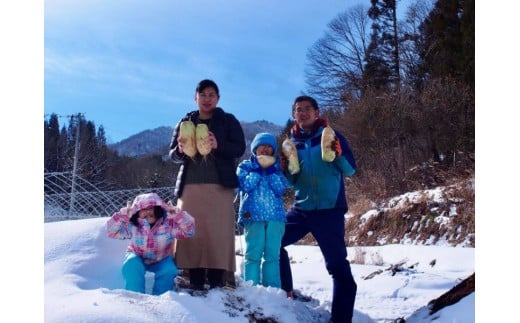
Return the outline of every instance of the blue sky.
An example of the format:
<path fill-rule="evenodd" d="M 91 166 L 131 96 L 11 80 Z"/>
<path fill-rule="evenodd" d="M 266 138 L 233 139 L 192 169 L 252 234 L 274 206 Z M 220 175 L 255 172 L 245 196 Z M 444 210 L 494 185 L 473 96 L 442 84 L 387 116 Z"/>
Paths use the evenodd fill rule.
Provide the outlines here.
<path fill-rule="evenodd" d="M 242 121 L 267 120 L 283 126 L 290 117 L 291 101 L 305 90 L 304 75 L 307 49 L 324 34 L 327 24 L 340 13 L 359 3 L 369 4 L 369 0 L 357 1 L 333 0 L 322 1 L 304 0 L 279 1 L 275 0 L 235 0 L 137 1 L 133 0 L 105 1 L 96 0 L 84 1 L 45 0 L 44 5 L 44 114 L 55 113 L 61 116 L 84 112 L 86 120 L 94 121 L 97 127 L 103 124 L 109 142 L 116 142 L 144 130 L 164 126 L 174 126 L 182 115 L 196 108 L 193 98 L 196 84 L 205 77 L 215 80 L 220 87 L 221 95 L 219 105 Z M 68 120 L 62 117 L 60 125 Z"/>

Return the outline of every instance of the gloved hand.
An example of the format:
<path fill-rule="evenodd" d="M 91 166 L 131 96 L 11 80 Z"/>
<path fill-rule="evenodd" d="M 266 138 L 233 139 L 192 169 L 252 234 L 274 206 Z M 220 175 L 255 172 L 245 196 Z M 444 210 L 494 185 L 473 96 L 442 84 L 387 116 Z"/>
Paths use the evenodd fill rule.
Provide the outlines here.
<path fill-rule="evenodd" d="M 262 174 L 263 169 L 258 162 L 256 156 L 252 155 L 250 158 L 251 162 L 251 167 L 250 171 L 253 172 L 257 173 Z"/>
<path fill-rule="evenodd" d="M 140 217 L 137 219 L 139 224 L 143 227 L 149 228 L 150 226 L 150 225 L 147 219 L 145 218 L 140 218 Z"/>
<path fill-rule="evenodd" d="M 266 175 L 270 175 L 276 172 L 276 167 L 275 165 L 277 164 L 274 164 L 270 166 L 265 169 L 265 173 Z"/>
<path fill-rule="evenodd" d="M 170 200 L 166 203 L 166 207 L 165 208 L 167 212 L 167 218 L 176 218 L 180 212 L 181 210 L 177 206 L 173 205 L 172 201 Z"/>
<path fill-rule="evenodd" d="M 336 158 L 342 155 L 342 150 L 340 141 L 336 136 L 333 142 L 332 141 L 331 148 L 335 151 L 336 155 Z"/>
<path fill-rule="evenodd" d="M 122 217 L 122 219 L 126 220 L 127 222 L 129 221 L 131 216 L 136 212 L 134 208 L 132 208 L 132 204 L 131 201 L 128 201 L 126 207 L 121 208 L 119 212 Z"/>

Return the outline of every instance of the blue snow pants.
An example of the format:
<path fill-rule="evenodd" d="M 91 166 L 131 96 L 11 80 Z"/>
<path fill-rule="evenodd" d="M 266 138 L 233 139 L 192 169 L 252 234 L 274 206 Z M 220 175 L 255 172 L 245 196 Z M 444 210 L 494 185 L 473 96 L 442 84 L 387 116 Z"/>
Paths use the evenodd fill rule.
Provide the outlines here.
<path fill-rule="evenodd" d="M 281 244 L 281 239 L 285 229 L 285 223 L 281 221 L 258 221 L 244 224 L 244 233 L 246 246 L 245 250 L 244 271 L 244 281 L 252 281 L 254 285 L 262 284 L 264 286 L 269 286 L 279 288 L 281 287 L 280 278 L 279 255 Z"/>
<path fill-rule="evenodd" d="M 171 255 L 156 263 L 150 264 L 145 264 L 140 256 L 139 256 L 134 253 L 128 252 L 123 263 L 122 270 L 123 277 L 125 281 L 125 289 L 136 292 L 145 293 L 145 276 L 146 270 L 155 273 L 155 279 L 152 290 L 152 295 L 159 295 L 165 292 L 173 289 L 174 283 L 174 279 L 178 274 L 178 270 Z"/>
<path fill-rule="evenodd" d="M 345 233 L 344 222 L 345 209 L 332 209 L 308 211 L 298 210 L 292 207 L 287 214 L 287 221 L 280 251 L 280 269 L 282 289 L 288 292 L 293 290 L 292 274 L 288 254 L 284 247 L 294 243 L 301 239 L 309 232 L 314 236 L 324 257 L 326 268 L 328 272 L 332 277 L 333 283 L 333 290 L 331 314 L 331 318 L 333 322 L 347 323 L 352 321 L 355 299 L 357 291 L 357 286 L 354 280 L 349 263 L 347 259 L 347 252 L 344 240 Z"/>

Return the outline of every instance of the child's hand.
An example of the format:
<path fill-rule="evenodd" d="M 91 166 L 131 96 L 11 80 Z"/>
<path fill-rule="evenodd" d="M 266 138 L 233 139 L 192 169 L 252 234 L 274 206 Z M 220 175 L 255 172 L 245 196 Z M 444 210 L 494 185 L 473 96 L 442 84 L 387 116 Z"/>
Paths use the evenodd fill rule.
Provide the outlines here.
<path fill-rule="evenodd" d="M 268 167 L 265 170 L 265 174 L 268 175 L 274 174 L 276 172 L 276 168 L 275 165 L 272 165 Z"/>
<path fill-rule="evenodd" d="M 170 218 L 175 218 L 181 211 L 179 207 L 174 206 L 171 200 L 169 200 L 166 205 L 167 217 Z"/>
<path fill-rule="evenodd" d="M 254 172 L 261 174 L 263 170 L 259 163 L 258 162 L 256 156 L 252 155 L 250 158 L 251 164 L 250 172 L 252 173 L 256 173 Z"/>
<path fill-rule="evenodd" d="M 148 218 L 142 218 L 140 217 L 137 219 L 140 225 L 144 227 L 150 227 L 150 224 L 148 220 L 146 219 Z"/>
<path fill-rule="evenodd" d="M 251 168 L 250 170 L 250 173 L 255 173 L 262 174 L 263 172 L 263 168 L 259 167 L 255 168 Z"/>
<path fill-rule="evenodd" d="M 128 201 L 126 207 L 121 208 L 119 212 L 123 219 L 129 221 L 130 217 L 137 212 L 135 211 L 134 207 L 133 209 L 130 201 Z"/>

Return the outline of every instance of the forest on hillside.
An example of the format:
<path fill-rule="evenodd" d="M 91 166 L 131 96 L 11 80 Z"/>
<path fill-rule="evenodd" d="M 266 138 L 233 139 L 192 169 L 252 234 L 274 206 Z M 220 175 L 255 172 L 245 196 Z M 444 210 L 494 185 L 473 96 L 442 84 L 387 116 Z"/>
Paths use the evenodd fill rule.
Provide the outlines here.
<path fill-rule="evenodd" d="M 402 20 L 397 20 L 397 7 L 401 2 L 393 0 L 372 0 L 371 6 L 359 5 L 338 14 L 328 25 L 323 36 L 308 49 L 305 75 L 307 87 L 305 93 L 315 97 L 320 104 L 320 110 L 334 128 L 346 135 L 356 156 L 358 171 L 348 182 L 350 199 L 375 201 L 404 192 L 448 183 L 452 178 L 474 177 L 475 125 L 475 62 L 474 58 L 475 8 L 474 0 L 412 0 Z M 94 122 L 87 120 L 80 114 L 71 117 L 67 127 L 60 125 L 57 115 L 52 114 L 44 120 L 44 172 L 71 172 L 75 168 L 80 176 L 103 190 L 172 186 L 177 166 L 159 155 L 132 157 L 120 156 L 108 147 L 103 126 L 96 127 Z M 292 125 L 292 121 L 288 120 L 280 140 Z"/>

